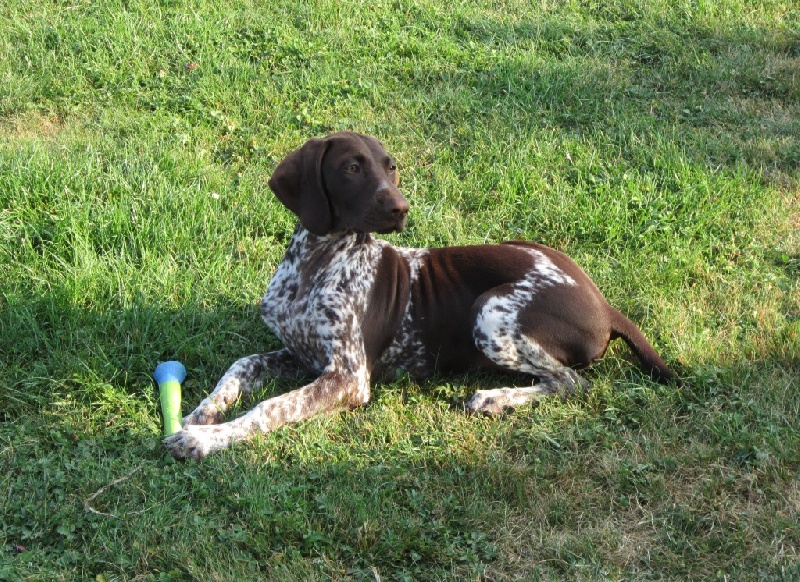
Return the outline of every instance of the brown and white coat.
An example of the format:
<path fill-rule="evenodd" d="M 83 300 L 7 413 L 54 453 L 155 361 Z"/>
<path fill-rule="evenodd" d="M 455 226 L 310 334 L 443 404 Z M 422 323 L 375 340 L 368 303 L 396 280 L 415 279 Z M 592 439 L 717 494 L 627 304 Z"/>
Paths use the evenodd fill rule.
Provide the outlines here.
<path fill-rule="evenodd" d="M 417 378 L 484 367 L 528 373 L 537 381 L 529 387 L 479 390 L 465 405 L 472 412 L 496 413 L 542 396 L 584 388 L 588 383 L 576 372 L 603 355 L 611 339 L 622 337 L 654 379 L 665 382 L 677 379 L 634 324 L 608 303 L 588 276 L 566 255 L 543 245 L 526 242 L 427 249 L 397 248 L 371 234 L 403 230 L 409 205 L 398 189 L 396 164 L 376 139 L 347 131 L 308 142 L 280 163 L 269 183 L 279 200 L 301 220 L 261 303 L 262 318 L 286 346 L 279 351 L 247 356 L 234 363 L 207 398 L 184 420 L 183 430 L 165 439 L 167 450 L 177 458 L 198 458 L 242 440 L 315 415 L 361 406 L 369 401 L 371 380 L 403 370 Z M 239 418 L 223 422 L 225 412 L 240 396 L 248 394 L 270 376 L 310 377 L 315 379 L 299 389 L 265 400 Z"/>

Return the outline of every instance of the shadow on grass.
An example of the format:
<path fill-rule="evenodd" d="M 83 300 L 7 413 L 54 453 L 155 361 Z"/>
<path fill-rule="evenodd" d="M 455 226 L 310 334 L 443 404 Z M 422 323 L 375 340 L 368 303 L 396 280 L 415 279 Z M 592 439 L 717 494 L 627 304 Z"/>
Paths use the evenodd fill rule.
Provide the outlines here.
<path fill-rule="evenodd" d="M 4 453 L 7 468 L 15 475 L 2 529 L 9 546 L 0 550 L 19 576 L 78 570 L 85 575 L 170 575 L 170 579 L 258 577 L 370 577 L 375 572 L 388 579 L 471 578 L 517 579 L 521 576 L 568 577 L 579 571 L 595 576 L 646 571 L 701 577 L 722 573 L 777 572 L 791 565 L 791 556 L 775 559 L 763 551 L 777 535 L 787 543 L 800 542 L 800 530 L 784 515 L 792 501 L 783 499 L 788 459 L 778 458 L 747 430 L 733 426 L 740 414 L 713 415 L 723 426 L 699 426 L 685 418 L 659 432 L 640 424 L 649 405 L 665 408 L 665 418 L 672 413 L 669 399 L 644 395 L 644 400 L 594 409 L 589 404 L 576 416 L 521 411 L 503 419 L 463 419 L 430 401 L 373 408 L 294 425 L 198 462 L 177 463 L 166 457 L 156 438 L 143 439 L 141 434 L 56 443 L 53 447 L 37 445 L 34 434 L 23 434 L 13 451 Z M 755 481 L 773 500 L 757 505 L 745 483 Z M 690 413 L 699 417 L 713 408 L 703 399 Z M 742 408 L 742 402 L 724 400 L 727 406 Z M 27 548 L 15 557 L 11 545 Z"/>
<path fill-rule="evenodd" d="M 739 501 L 709 510 L 702 496 L 688 506 L 681 500 L 683 462 L 672 451 L 677 442 L 697 430 L 706 447 L 686 455 L 720 455 L 711 468 L 725 473 L 718 495 L 732 496 L 737 482 L 758 471 L 761 486 L 783 491 L 783 478 L 796 461 L 759 438 L 765 430 L 789 447 L 787 431 L 712 378 L 687 394 L 647 390 L 636 377 L 621 393 L 520 411 L 499 419 L 469 418 L 450 409 L 454 395 L 436 379 L 433 398 L 394 385 L 375 388 L 375 403 L 354 413 L 292 425 L 197 463 L 174 463 L 162 450 L 154 400 L 139 397 L 153 388 L 150 375 L 158 360 L 178 358 L 190 369 L 184 397 L 189 407 L 198 402 L 231 362 L 243 355 L 277 345 L 258 319 L 255 306 L 230 305 L 211 310 L 193 306 L 168 310 L 146 304 L 119 311 L 74 305 L 57 293 L 47 298 L 8 301 L 0 320 L 3 333 L 15 339 L 3 349 L 8 362 L 35 353 L 33 371 L 18 362 L 3 372 L 12 390 L 1 393 L 0 452 L 13 479 L 0 483 L 5 490 L 2 556 L 19 577 L 77 571 L 90 576 L 169 573 L 170 578 L 273 576 L 369 577 L 375 567 L 381 575 L 412 578 L 497 576 L 512 579 L 520 575 L 567 576 L 579 570 L 596 574 L 650 569 L 701 576 L 730 571 L 729 556 L 747 555 L 741 571 L 779 572 L 788 562 L 763 554 L 777 533 L 800 543 L 800 533 L 783 518 L 784 505 L 772 505 L 743 523 L 727 518 L 743 508 Z M 648 550 L 629 558 L 619 557 L 626 536 L 640 536 Z M 493 375 L 454 378 L 460 384 L 507 380 Z M 658 428 L 658 422 L 684 413 L 705 420 L 701 426 L 689 418 Z M 741 535 L 741 527 L 758 531 L 759 550 L 752 553 L 753 534 Z M 646 508 L 629 516 L 631 504 Z"/>
<path fill-rule="evenodd" d="M 10 389 L 0 395 L 0 406 L 6 418 L 29 413 L 28 405 L 50 400 L 54 394 L 80 394 L 90 402 L 98 389 L 102 391 L 109 387 L 132 396 L 148 393 L 153 387 L 151 374 L 159 362 L 171 359 L 181 360 L 190 372 L 185 387 L 187 398 L 197 398 L 209 390 L 229 364 L 242 355 L 277 348 L 277 341 L 259 320 L 257 305 L 233 305 L 223 300 L 211 310 L 194 304 L 172 309 L 145 303 L 128 307 L 111 308 L 94 305 L 76 305 L 66 292 L 53 289 L 46 297 L 32 298 L 10 297 L 0 314 L 0 330 L 5 340 L 0 354 L 7 364 L 2 373 L 4 382 Z"/>

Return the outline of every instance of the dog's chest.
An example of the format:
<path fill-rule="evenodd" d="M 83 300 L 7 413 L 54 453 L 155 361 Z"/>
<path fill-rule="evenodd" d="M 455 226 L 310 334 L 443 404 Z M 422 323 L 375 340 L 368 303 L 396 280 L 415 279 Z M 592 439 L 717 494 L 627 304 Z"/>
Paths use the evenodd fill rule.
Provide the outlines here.
<path fill-rule="evenodd" d="M 357 360 L 363 348 L 360 323 L 363 319 L 371 287 L 374 282 L 375 265 L 380 257 L 380 250 L 355 236 L 342 237 L 333 240 L 319 239 L 301 230 L 294 235 L 284 258 L 272 279 L 261 303 L 262 318 L 288 348 L 307 365 L 320 372 L 336 359 L 343 357 L 351 361 Z"/>

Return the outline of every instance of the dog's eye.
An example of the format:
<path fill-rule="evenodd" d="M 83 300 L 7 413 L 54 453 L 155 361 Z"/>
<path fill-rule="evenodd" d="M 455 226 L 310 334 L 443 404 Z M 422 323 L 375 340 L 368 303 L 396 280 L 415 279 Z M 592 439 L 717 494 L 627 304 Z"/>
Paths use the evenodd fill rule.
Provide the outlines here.
<path fill-rule="evenodd" d="M 346 167 L 346 171 L 349 173 L 359 173 L 360 171 L 360 166 L 357 164 L 352 164 Z"/>
<path fill-rule="evenodd" d="M 397 166 L 393 163 L 390 163 L 390 164 L 388 169 L 389 173 L 393 173 L 397 170 Z"/>

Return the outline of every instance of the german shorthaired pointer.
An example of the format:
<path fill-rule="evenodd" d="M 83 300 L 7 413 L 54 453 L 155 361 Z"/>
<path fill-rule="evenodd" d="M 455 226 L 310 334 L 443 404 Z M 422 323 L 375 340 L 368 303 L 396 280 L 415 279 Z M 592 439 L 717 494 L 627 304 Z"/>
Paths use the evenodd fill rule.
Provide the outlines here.
<path fill-rule="evenodd" d="M 565 254 L 539 244 L 524 242 L 431 249 L 396 248 L 370 234 L 404 230 L 409 205 L 399 190 L 396 163 L 376 139 L 347 131 L 310 141 L 284 159 L 268 183 L 281 203 L 299 217 L 299 224 L 261 303 L 261 316 L 286 346 L 282 350 L 240 358 L 225 374 L 210 395 L 183 421 L 183 429 L 163 441 L 175 458 L 199 458 L 237 442 L 316 415 L 364 405 L 370 399 L 370 379 L 403 370 L 416 377 L 485 367 L 527 373 L 538 381 L 530 387 L 480 390 L 465 405 L 472 412 L 497 413 L 547 395 L 584 388 L 588 383 L 575 372 L 603 355 L 611 339 L 622 337 L 654 379 L 665 382 L 677 379 L 632 322 L 608 304 L 590 278 Z M 265 400 L 241 417 L 219 424 L 230 405 L 272 376 L 303 376 L 317 378 L 302 388 Z"/>

